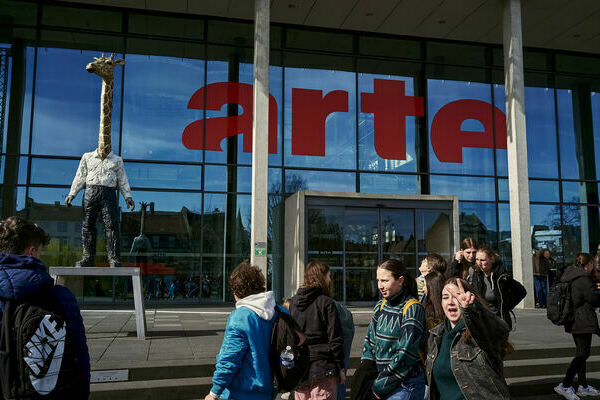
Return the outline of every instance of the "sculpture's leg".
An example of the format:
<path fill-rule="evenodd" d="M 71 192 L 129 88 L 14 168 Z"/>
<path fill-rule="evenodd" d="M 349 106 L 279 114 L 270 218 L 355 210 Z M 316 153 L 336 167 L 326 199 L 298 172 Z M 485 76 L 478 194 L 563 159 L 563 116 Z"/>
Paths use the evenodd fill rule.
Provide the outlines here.
<path fill-rule="evenodd" d="M 96 238 L 97 234 L 96 227 L 96 223 L 100 206 L 99 201 L 98 201 L 101 194 L 98 189 L 98 187 L 91 186 L 86 188 L 84 193 L 82 206 L 83 212 L 82 235 L 82 259 L 76 263 L 76 267 L 89 267 L 94 266 L 94 263 L 96 251 Z"/>
<path fill-rule="evenodd" d="M 106 234 L 106 238 L 107 254 L 110 267 L 120 267 L 120 225 L 116 191 L 114 189 L 106 188 L 102 204 L 102 216 Z"/>

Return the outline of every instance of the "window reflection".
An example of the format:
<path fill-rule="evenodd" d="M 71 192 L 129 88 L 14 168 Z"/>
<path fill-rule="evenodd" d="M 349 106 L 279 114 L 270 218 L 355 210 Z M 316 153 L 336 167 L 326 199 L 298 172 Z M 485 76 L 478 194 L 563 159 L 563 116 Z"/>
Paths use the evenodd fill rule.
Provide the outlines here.
<path fill-rule="evenodd" d="M 419 184 L 419 177 L 415 175 L 393 174 L 384 174 L 362 173 L 360 176 L 360 191 L 363 193 L 379 193 L 402 194 L 418 194 L 420 191 L 418 184 Z"/>
<path fill-rule="evenodd" d="M 239 62 L 239 58 L 234 56 L 228 61 L 208 61 L 208 84 L 232 81 L 253 85 L 253 64 Z M 223 139 L 221 143 L 221 151 L 206 151 L 206 162 L 252 164 L 252 153 L 243 151 L 244 134 Z M 277 66 L 269 66 L 269 93 L 275 100 L 277 104 L 277 154 L 269 154 L 269 165 L 281 165 L 282 156 L 281 119 L 281 109 L 283 105 L 282 68 Z M 220 118 L 241 115 L 247 112 L 252 114 L 253 109 L 245 110 L 241 105 L 235 106 L 224 105 L 219 111 L 206 110 L 207 118 Z"/>
<path fill-rule="evenodd" d="M 529 189 L 530 201 L 535 202 L 559 202 L 559 191 L 558 182 L 554 181 L 530 180 L 529 183 Z"/>
<path fill-rule="evenodd" d="M 460 200 L 484 200 L 495 201 L 495 187 L 493 178 L 467 177 L 432 175 L 430 177 L 430 188 L 431 194 L 458 195 Z"/>
<path fill-rule="evenodd" d="M 558 178 L 556 131 L 554 97 L 554 90 L 542 87 L 525 87 L 525 103 L 528 159 L 529 177 L 548 178 Z M 503 85 L 494 85 L 494 95 L 496 106 L 505 112 L 505 98 Z M 503 161 L 498 166 L 498 175 L 508 175 L 504 167 L 504 156 L 498 156 Z"/>
<path fill-rule="evenodd" d="M 72 156 L 79 156 L 96 148 L 98 143 L 99 121 L 102 79 L 85 71 L 85 66 L 99 56 L 99 52 L 93 51 L 39 48 L 37 60 L 36 87 L 33 126 L 32 153 L 37 154 Z M 114 90 L 113 95 L 112 128 L 112 149 L 115 154 L 119 153 L 120 97 L 121 90 Z M 118 67 L 114 69 L 115 87 L 121 87 L 123 68 Z M 123 55 L 115 54 L 116 59 Z M 148 83 L 144 80 L 142 87 Z"/>
<path fill-rule="evenodd" d="M 35 158 L 31 158 L 31 184 L 43 184 L 68 185 L 70 186 L 76 173 L 79 164 L 79 160 L 52 159 Z"/>
<path fill-rule="evenodd" d="M 568 221 L 565 217 L 565 226 L 561 228 L 561 209 L 560 205 L 530 205 L 530 212 L 532 248 L 546 248 L 550 250 L 552 254 L 557 254 L 556 260 L 559 264 L 563 262 L 562 255 L 563 251 L 562 242 L 563 230 L 566 226 L 571 225 L 573 221 Z"/>
<path fill-rule="evenodd" d="M 490 115 L 492 114 L 491 95 L 490 85 L 482 83 L 427 79 L 427 109 L 429 132 L 431 132 L 434 119 L 441 109 L 448 106 L 448 104 L 458 100 L 471 99 L 488 103 Z M 494 162 L 493 149 L 467 147 L 466 143 L 462 148 L 462 162 L 440 162 L 440 152 L 447 151 L 446 147 L 440 144 L 436 146 L 432 139 L 429 150 L 430 164 L 430 172 L 469 174 L 477 174 L 494 175 Z M 484 132 L 483 126 L 480 121 L 473 119 L 465 119 L 460 127 L 460 131 Z M 458 134 L 453 131 L 444 131 L 443 136 L 452 136 Z M 460 137 L 456 137 L 452 142 L 460 141 Z M 453 127 L 445 126 L 440 128 L 454 129 Z"/>
<path fill-rule="evenodd" d="M 294 193 L 299 190 L 321 190 L 341 192 L 356 192 L 356 174 L 351 172 L 314 171 L 310 170 L 294 170 L 286 169 L 286 185 L 285 189 L 286 193 Z M 291 186 L 287 183 L 294 183 Z"/>
<path fill-rule="evenodd" d="M 403 159 L 394 160 L 381 158 L 376 150 L 375 113 L 358 112 L 359 119 L 358 123 L 359 129 L 359 169 L 371 171 L 400 171 L 417 172 L 417 150 L 416 145 L 417 129 L 417 117 L 413 116 L 407 116 L 400 122 L 404 124 L 405 136 L 406 153 Z M 374 93 L 374 80 L 377 79 L 399 81 L 403 81 L 405 86 L 405 96 L 414 96 L 414 82 L 413 78 L 387 75 L 379 75 L 358 73 L 358 88 L 359 94 L 366 93 Z M 361 108 L 361 96 L 359 96 L 359 111 Z M 400 137 L 400 127 L 396 132 Z"/>
<path fill-rule="evenodd" d="M 202 151 L 186 149 L 182 142 L 182 133 L 187 125 L 203 118 L 202 110 L 188 109 L 187 104 L 193 93 L 204 85 L 204 61 L 200 60 L 155 56 L 128 54 L 125 67 L 126 71 L 124 93 L 123 148 L 122 157 L 128 159 L 183 161 L 202 161 Z"/>
<path fill-rule="evenodd" d="M 417 238 L 417 249 L 420 256 L 423 256 L 429 253 L 437 253 L 445 257 L 450 257 L 450 213 L 447 211 L 433 210 L 417 210 L 416 216 Z M 416 270 L 417 266 L 415 263 L 414 267 Z"/>
<path fill-rule="evenodd" d="M 356 128 L 355 73 L 341 71 L 297 68 L 285 68 L 285 108 L 284 119 L 285 163 L 289 166 L 347 169 L 356 168 Z M 293 105 L 293 88 L 319 91 L 322 99 L 328 95 L 340 97 L 334 103 L 347 104 L 347 112 L 334 112 L 324 115 L 317 111 L 323 110 L 324 104 L 314 104 L 314 110 L 306 113 L 315 117 L 309 130 L 300 130 L 301 123 L 306 124 L 306 121 L 294 121 L 292 111 L 295 106 L 298 113 L 299 104 Z M 312 133 L 319 141 L 324 134 L 324 155 L 319 156 L 303 155 L 306 150 L 297 147 L 303 143 L 310 143 L 310 152 L 323 150 L 311 139 L 307 137 L 299 137 L 295 135 L 306 135 Z"/>
<path fill-rule="evenodd" d="M 202 186 L 202 167 L 198 165 L 155 164 L 130 162 L 125 164 L 128 180 L 131 186 L 137 188 L 183 189 L 201 190 Z"/>
<path fill-rule="evenodd" d="M 497 242 L 496 213 L 496 204 L 490 203 L 460 202 L 459 205 L 460 227 L 460 238 L 473 237 L 479 244 L 488 244 L 495 247 Z"/>

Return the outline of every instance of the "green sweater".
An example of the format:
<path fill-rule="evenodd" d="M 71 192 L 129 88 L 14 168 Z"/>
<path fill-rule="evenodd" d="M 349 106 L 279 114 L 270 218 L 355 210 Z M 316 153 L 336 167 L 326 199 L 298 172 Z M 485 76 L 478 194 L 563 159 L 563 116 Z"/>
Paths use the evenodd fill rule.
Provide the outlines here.
<path fill-rule="evenodd" d="M 409 377 L 417 376 L 421 371 L 421 364 L 419 354 L 419 350 L 424 344 L 426 328 L 425 313 L 421 303 L 416 303 L 410 306 L 404 316 L 402 314 L 404 305 L 411 297 L 404 288 L 398 294 L 387 300 L 380 311 L 382 300 L 377 303 L 373 311 L 373 316 L 367 330 L 361 359 L 368 359 L 376 362 L 379 373 L 373 384 L 373 392 L 380 397 L 385 398 Z"/>
<path fill-rule="evenodd" d="M 438 354 L 435 360 L 433 368 L 433 377 L 440 395 L 440 400 L 466 400 L 457 383 L 456 379 L 451 368 L 451 364 L 450 353 L 452 344 L 454 339 L 465 327 L 464 319 L 460 320 L 453 329 L 450 329 L 450 325 L 448 320 L 444 321 L 445 327 L 440 345 Z"/>

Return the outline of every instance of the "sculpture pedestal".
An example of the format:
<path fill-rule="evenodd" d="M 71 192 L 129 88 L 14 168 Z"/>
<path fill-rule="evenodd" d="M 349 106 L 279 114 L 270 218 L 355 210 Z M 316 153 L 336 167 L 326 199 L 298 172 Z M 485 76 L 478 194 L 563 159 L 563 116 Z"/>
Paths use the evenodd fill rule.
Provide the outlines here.
<path fill-rule="evenodd" d="M 67 267 L 62 266 L 58 267 L 49 267 L 49 273 L 56 283 L 59 276 L 131 276 L 132 280 L 134 302 L 135 308 L 137 336 L 139 340 L 145 340 L 146 332 L 146 328 L 145 309 L 143 301 L 140 268 L 132 267 L 120 267 L 116 268 L 100 267 Z"/>

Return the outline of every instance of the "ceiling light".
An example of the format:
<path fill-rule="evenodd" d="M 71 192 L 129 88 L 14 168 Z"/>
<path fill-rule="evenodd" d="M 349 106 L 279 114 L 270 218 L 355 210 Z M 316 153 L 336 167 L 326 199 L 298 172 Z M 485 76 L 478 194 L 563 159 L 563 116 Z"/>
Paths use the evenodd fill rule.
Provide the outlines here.
<path fill-rule="evenodd" d="M 294 4 L 288 4 L 288 8 L 292 9 L 297 7 L 296 6 L 295 4 Z"/>

